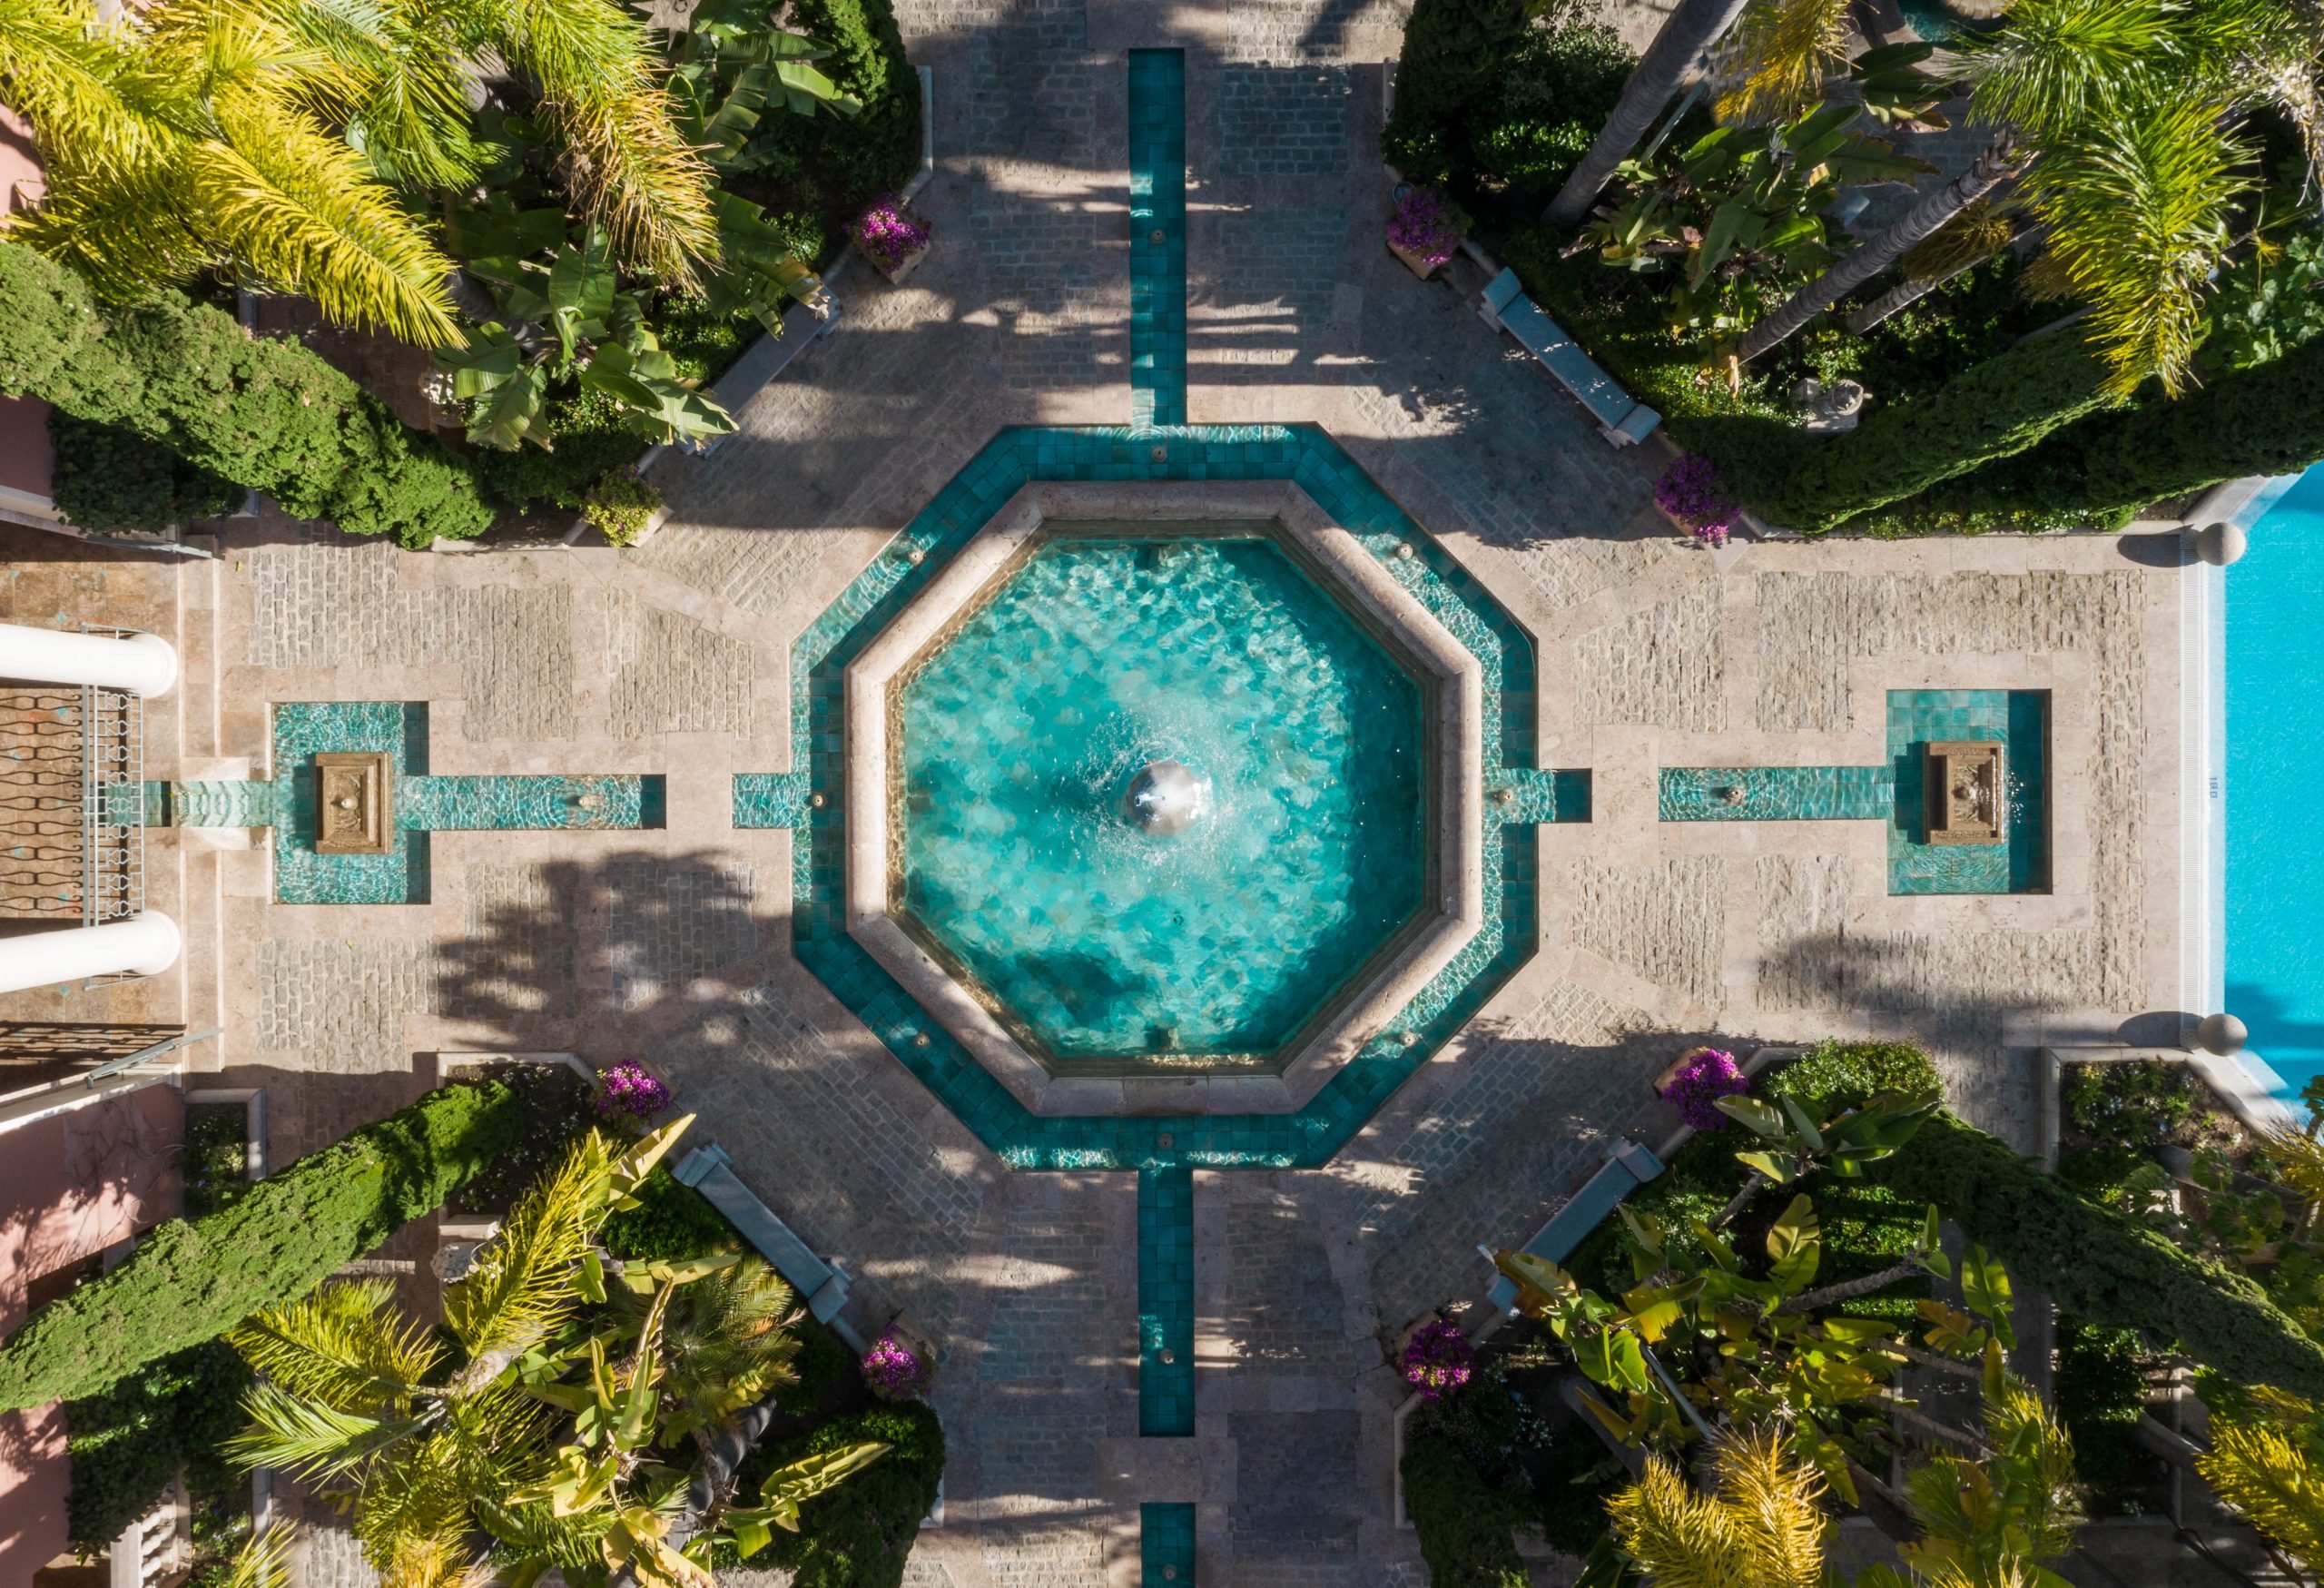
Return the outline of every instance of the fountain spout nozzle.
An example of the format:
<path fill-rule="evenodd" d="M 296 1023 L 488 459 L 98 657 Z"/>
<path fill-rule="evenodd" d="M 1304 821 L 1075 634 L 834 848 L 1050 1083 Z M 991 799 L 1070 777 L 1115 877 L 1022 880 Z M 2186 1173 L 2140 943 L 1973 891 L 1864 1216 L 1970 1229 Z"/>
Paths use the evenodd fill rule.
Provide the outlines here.
<path fill-rule="evenodd" d="M 1123 800 L 1124 814 L 1150 833 L 1166 834 L 1180 833 L 1207 811 L 1209 790 L 1207 782 L 1175 759 L 1164 758 L 1148 764 L 1131 780 Z"/>

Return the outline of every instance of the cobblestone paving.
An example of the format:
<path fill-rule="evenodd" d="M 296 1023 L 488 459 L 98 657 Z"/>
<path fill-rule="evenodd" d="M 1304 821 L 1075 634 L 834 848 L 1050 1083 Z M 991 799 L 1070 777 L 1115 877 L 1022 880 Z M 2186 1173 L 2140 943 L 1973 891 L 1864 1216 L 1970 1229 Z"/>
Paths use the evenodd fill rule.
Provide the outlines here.
<path fill-rule="evenodd" d="M 608 729 L 618 739 L 635 740 L 672 732 L 714 730 L 746 737 L 752 729 L 753 661 L 750 647 L 681 614 L 645 605 L 627 592 L 611 591 L 606 595 L 606 650 L 614 682 L 608 710 Z"/>

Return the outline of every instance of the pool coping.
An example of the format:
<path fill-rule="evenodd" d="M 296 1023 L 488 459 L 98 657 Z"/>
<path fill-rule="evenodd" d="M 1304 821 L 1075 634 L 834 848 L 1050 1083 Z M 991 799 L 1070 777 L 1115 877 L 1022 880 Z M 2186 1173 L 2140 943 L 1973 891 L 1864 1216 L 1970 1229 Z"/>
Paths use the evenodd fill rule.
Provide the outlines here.
<path fill-rule="evenodd" d="M 844 890 L 847 932 L 1032 1114 L 1045 1116 L 1152 1114 L 1286 1114 L 1299 1111 L 1482 930 L 1485 910 L 1482 663 L 1313 498 L 1291 481 L 1206 481 L 1027 482 L 845 668 L 843 776 L 849 812 Z M 1435 897 L 1401 946 L 1310 1033 L 1280 1074 L 1078 1076 L 1052 1074 L 979 1000 L 891 916 L 888 685 L 1000 575 L 1048 522 L 1139 521 L 1273 520 L 1341 603 L 1383 628 L 1427 672 L 1438 693 Z"/>

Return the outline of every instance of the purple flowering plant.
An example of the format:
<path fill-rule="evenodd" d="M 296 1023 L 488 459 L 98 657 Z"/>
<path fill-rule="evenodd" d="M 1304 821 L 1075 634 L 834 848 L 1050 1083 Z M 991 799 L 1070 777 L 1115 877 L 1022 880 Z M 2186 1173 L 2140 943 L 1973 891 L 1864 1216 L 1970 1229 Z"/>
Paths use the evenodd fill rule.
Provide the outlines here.
<path fill-rule="evenodd" d="M 1654 491 L 1657 507 L 1689 529 L 1697 540 L 1711 548 L 1725 546 L 1739 511 L 1715 464 L 1700 454 L 1683 453 L 1659 476 Z"/>
<path fill-rule="evenodd" d="M 1457 250 L 1469 224 L 1469 217 L 1453 202 L 1431 188 L 1413 188 L 1403 196 L 1388 223 L 1387 237 L 1393 246 L 1420 257 L 1431 270 L 1443 265 Z"/>
<path fill-rule="evenodd" d="M 670 1088 L 636 1061 L 625 1060 L 612 1065 L 600 1073 L 596 1109 L 600 1117 L 610 1119 L 625 1117 L 643 1120 L 663 1110 L 671 1101 Z"/>
<path fill-rule="evenodd" d="M 875 199 L 850 230 L 858 247 L 883 271 L 892 271 L 930 242 L 930 232 L 908 214 L 901 200 L 890 193 Z"/>
<path fill-rule="evenodd" d="M 916 1399 L 930 1381 L 931 1368 L 925 1359 L 891 1332 L 883 1332 L 868 1348 L 860 1365 L 866 1382 L 874 1394 L 884 1400 L 900 1401 Z"/>
<path fill-rule="evenodd" d="M 1716 1106 L 1718 1099 L 1746 1094 L 1750 1083 L 1730 1051 L 1706 1048 L 1688 1055 L 1660 1095 L 1678 1108 L 1686 1124 L 1700 1131 L 1724 1129 L 1728 1117 Z"/>
<path fill-rule="evenodd" d="M 1437 1319 L 1414 1331 L 1401 1354 L 1400 1367 L 1405 1381 L 1415 1388 L 1423 1403 L 1434 1404 L 1459 1391 L 1472 1380 L 1475 1362 L 1474 1349 L 1462 1331 L 1449 1320 Z"/>

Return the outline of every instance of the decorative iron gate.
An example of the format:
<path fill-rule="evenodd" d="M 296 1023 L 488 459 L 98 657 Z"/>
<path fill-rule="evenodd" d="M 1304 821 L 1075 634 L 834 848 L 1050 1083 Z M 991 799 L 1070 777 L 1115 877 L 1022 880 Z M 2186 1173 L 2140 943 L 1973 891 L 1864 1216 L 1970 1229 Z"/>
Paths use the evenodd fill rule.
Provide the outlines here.
<path fill-rule="evenodd" d="M 94 686 L 19 685 L 0 687 L 0 916 L 100 923 L 135 914 L 143 908 L 142 703 L 134 695 Z"/>

